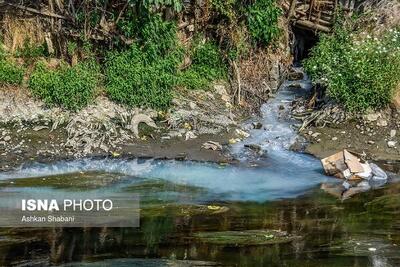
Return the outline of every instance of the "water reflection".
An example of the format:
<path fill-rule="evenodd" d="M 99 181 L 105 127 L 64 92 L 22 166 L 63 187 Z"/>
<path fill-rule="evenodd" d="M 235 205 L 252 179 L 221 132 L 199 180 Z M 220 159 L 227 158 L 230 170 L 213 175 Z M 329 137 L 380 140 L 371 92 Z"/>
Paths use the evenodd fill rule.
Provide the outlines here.
<path fill-rule="evenodd" d="M 117 260 L 106 261 L 103 266 L 128 266 L 129 261 L 117 258 L 150 258 L 167 259 L 171 261 L 159 261 L 157 265 L 155 260 L 136 262 L 137 266 L 170 266 L 171 262 L 180 266 L 194 266 L 217 263 L 230 266 L 400 266 L 400 215 L 398 211 L 400 207 L 400 184 L 391 184 L 384 188 L 362 194 L 342 203 L 316 188 L 299 198 L 260 203 L 237 201 L 196 204 L 180 204 L 150 200 L 144 201 L 140 228 L 47 229 L 3 229 L 0 241 L 0 266 L 27 262 L 32 264 L 36 261 L 40 267 L 46 264 L 60 264 L 68 262 L 89 262 L 113 258 Z M 277 229 L 302 237 L 289 242 L 258 246 L 248 246 L 244 244 L 232 244 L 228 239 L 226 244 L 213 244 L 195 237 L 197 233 L 212 231 L 244 231 L 254 229 Z M 227 208 L 218 210 L 210 209 L 210 205 Z M 80 263 L 71 266 L 82 266 Z"/>

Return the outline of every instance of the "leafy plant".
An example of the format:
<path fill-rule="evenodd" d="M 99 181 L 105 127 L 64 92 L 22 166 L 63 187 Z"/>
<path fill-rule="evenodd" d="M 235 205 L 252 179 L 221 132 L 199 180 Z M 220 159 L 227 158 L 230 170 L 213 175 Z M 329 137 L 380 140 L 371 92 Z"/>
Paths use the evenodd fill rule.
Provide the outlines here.
<path fill-rule="evenodd" d="M 223 17 L 227 18 L 230 22 L 236 21 L 238 16 L 236 10 L 237 0 L 211 0 L 211 4 L 214 10 Z"/>
<path fill-rule="evenodd" d="M 204 89 L 208 87 L 212 81 L 219 79 L 223 79 L 227 77 L 227 69 L 219 50 L 219 49 L 214 43 L 210 42 L 206 42 L 203 44 L 197 43 L 192 54 L 192 63 L 190 67 L 180 75 L 179 81 L 179 85 L 184 86 L 190 89 Z"/>
<path fill-rule="evenodd" d="M 179 12 L 182 10 L 183 6 L 183 1 L 181 0 L 142 0 L 143 5 L 147 8 L 153 8 L 158 9 L 165 6 L 171 7 L 175 12 Z"/>
<path fill-rule="evenodd" d="M 35 66 L 34 70 L 31 75 L 29 81 L 29 87 L 35 96 L 39 97 L 46 103 L 50 105 L 58 105 L 70 110 L 77 110 L 84 107 L 93 99 L 98 82 L 100 69 L 98 65 L 93 61 L 79 63 L 72 67 L 68 65 L 62 65 L 59 69 L 53 70 L 47 67 L 43 61 L 39 61 Z"/>
<path fill-rule="evenodd" d="M 3 48 L 1 42 L 0 44 L 0 85 L 10 84 L 14 85 L 18 85 L 22 83 L 23 78 L 24 74 L 24 69 L 21 67 L 12 62 L 6 57 L 7 55 L 6 51 Z"/>
<path fill-rule="evenodd" d="M 153 15 L 148 18 L 144 25 L 140 28 L 139 35 L 140 40 L 144 50 L 149 58 L 149 59 L 154 60 L 173 51 L 177 48 L 178 44 L 177 33 L 177 29 L 175 23 L 169 22 L 162 19 L 160 15 Z"/>
<path fill-rule="evenodd" d="M 24 69 L 18 66 L 14 63 L 4 58 L 0 58 L 0 85 L 9 84 L 13 85 L 17 85 L 21 84 L 23 79 L 24 73 Z"/>
<path fill-rule="evenodd" d="M 67 52 L 69 56 L 73 56 L 76 52 L 78 47 L 76 42 L 72 41 L 68 41 L 67 44 Z"/>
<path fill-rule="evenodd" d="M 15 55 L 16 57 L 20 57 L 26 59 L 32 59 L 40 57 L 44 57 L 48 56 L 48 54 L 47 47 L 45 43 L 39 45 L 35 44 L 33 44 L 29 43 L 31 42 L 25 41 L 22 48 L 17 49 Z"/>
<path fill-rule="evenodd" d="M 390 30 L 380 36 L 369 35 L 365 33 L 351 34 L 349 30 L 343 27 L 336 27 L 335 32 L 331 35 L 325 35 L 321 36 L 319 43 L 312 49 L 310 58 L 303 63 L 306 70 L 311 76 L 314 81 L 318 81 L 325 85 L 329 96 L 344 104 L 348 110 L 365 110 L 369 108 L 381 108 L 390 102 L 394 91 L 400 80 L 400 32 L 397 30 Z"/>
<path fill-rule="evenodd" d="M 112 100 L 132 106 L 146 106 L 159 109 L 164 109 L 168 107 L 172 99 L 172 90 L 177 81 L 177 68 L 182 59 L 182 51 L 178 45 L 175 24 L 163 21 L 160 16 L 156 15 L 148 20 L 141 30 L 139 44 L 133 44 L 128 50 L 120 52 L 110 52 L 106 61 L 106 91 Z"/>
<path fill-rule="evenodd" d="M 278 24 L 278 19 L 282 12 L 280 8 L 276 4 L 275 0 L 258 0 L 248 8 L 247 20 L 247 24 L 249 29 L 250 35 L 257 41 L 265 45 L 269 45 L 271 41 L 277 38 L 280 34 L 280 30 Z"/>

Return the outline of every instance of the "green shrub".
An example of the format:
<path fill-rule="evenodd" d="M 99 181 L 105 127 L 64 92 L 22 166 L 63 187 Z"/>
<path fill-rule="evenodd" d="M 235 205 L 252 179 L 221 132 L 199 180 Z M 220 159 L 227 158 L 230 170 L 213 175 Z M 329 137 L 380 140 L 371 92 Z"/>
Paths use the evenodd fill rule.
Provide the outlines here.
<path fill-rule="evenodd" d="M 211 0 L 211 4 L 213 9 L 224 18 L 228 19 L 229 22 L 237 22 L 237 11 L 235 10 L 238 4 L 238 0 Z"/>
<path fill-rule="evenodd" d="M 210 41 L 205 43 L 196 45 L 192 54 L 192 63 L 190 67 L 180 75 L 179 80 L 179 85 L 186 87 L 190 89 L 204 89 L 208 87 L 212 81 L 219 79 L 225 79 L 227 76 L 227 69 L 220 52 L 218 47 Z"/>
<path fill-rule="evenodd" d="M 80 63 L 72 67 L 67 65 L 62 65 L 59 69 L 53 70 L 47 67 L 44 62 L 38 62 L 35 66 L 34 70 L 31 75 L 29 81 L 29 87 L 35 96 L 39 97 L 46 103 L 52 106 L 55 105 L 61 106 L 70 110 L 77 110 L 84 107 L 93 99 L 98 82 L 100 69 L 98 65 L 95 62 L 89 61 L 87 62 Z"/>
<path fill-rule="evenodd" d="M 347 109 L 351 111 L 356 110 L 361 111 L 370 108 L 380 108 L 389 103 L 393 95 L 394 90 L 400 81 L 400 32 L 395 30 L 390 30 L 381 36 L 371 36 L 364 34 L 356 34 L 352 35 L 349 31 L 343 28 L 337 28 L 333 35 L 325 35 L 321 36 L 319 43 L 312 49 L 310 58 L 304 62 L 305 69 L 310 75 L 315 82 L 317 80 L 326 86 L 328 94 L 334 99 L 344 104 Z"/>
<path fill-rule="evenodd" d="M 10 84 L 13 85 L 17 85 L 21 84 L 23 79 L 24 73 L 24 69 L 18 66 L 14 63 L 10 61 L 5 58 L 0 58 L 0 85 Z"/>
<path fill-rule="evenodd" d="M 146 20 L 144 25 L 140 28 L 139 32 L 139 36 L 143 49 L 147 56 L 148 60 L 157 60 L 162 58 L 163 56 L 175 51 L 178 45 L 177 33 L 177 29 L 175 23 L 169 22 L 163 20 L 160 15 L 153 15 Z"/>
<path fill-rule="evenodd" d="M 192 68 L 208 79 L 212 80 L 213 79 L 223 78 L 226 77 L 226 67 L 224 63 L 220 52 L 218 46 L 211 42 L 207 42 L 204 44 L 200 45 L 195 48 L 192 58 Z"/>
<path fill-rule="evenodd" d="M 192 90 L 199 89 L 207 89 L 210 85 L 210 81 L 195 70 L 191 68 L 188 69 L 180 74 L 179 79 L 178 85 Z"/>
<path fill-rule="evenodd" d="M 23 47 L 16 50 L 15 55 L 16 57 L 20 57 L 29 60 L 40 57 L 44 57 L 48 56 L 47 45 L 44 43 L 40 45 L 33 44 L 29 43 L 31 42 L 25 41 Z"/>
<path fill-rule="evenodd" d="M 22 82 L 24 74 L 24 69 L 8 59 L 7 58 L 7 53 L 4 49 L 2 43 L 0 43 L 0 85 L 4 85 L 8 84 L 13 85 L 20 85 Z"/>
<path fill-rule="evenodd" d="M 183 1 L 181 0 L 143 0 L 142 2 L 145 7 L 149 9 L 154 9 L 152 8 L 158 9 L 167 6 L 172 8 L 175 12 L 179 12 L 182 10 L 183 6 Z"/>
<path fill-rule="evenodd" d="M 177 65 L 173 55 L 158 61 L 149 61 L 146 54 L 141 51 L 135 44 L 128 51 L 120 52 L 115 52 L 110 54 L 106 64 L 106 89 L 109 96 L 112 100 L 131 106 L 146 106 L 159 109 L 164 109 L 168 107 L 172 98 L 172 89 L 176 82 L 174 73 Z"/>
<path fill-rule="evenodd" d="M 182 59 L 182 51 L 178 44 L 175 24 L 163 21 L 158 15 L 149 18 L 140 33 L 139 43 L 131 46 L 128 50 L 120 52 L 110 52 L 106 60 L 106 89 L 110 98 L 118 102 L 132 106 L 145 106 L 160 109 L 164 109 L 168 107 L 172 99 L 172 90 L 177 81 L 177 68 Z"/>
<path fill-rule="evenodd" d="M 264 45 L 269 45 L 271 41 L 275 40 L 280 34 L 280 30 L 278 24 L 278 19 L 282 12 L 280 8 L 276 4 L 275 0 L 258 0 L 249 7 L 247 17 L 247 23 L 251 37 Z"/>

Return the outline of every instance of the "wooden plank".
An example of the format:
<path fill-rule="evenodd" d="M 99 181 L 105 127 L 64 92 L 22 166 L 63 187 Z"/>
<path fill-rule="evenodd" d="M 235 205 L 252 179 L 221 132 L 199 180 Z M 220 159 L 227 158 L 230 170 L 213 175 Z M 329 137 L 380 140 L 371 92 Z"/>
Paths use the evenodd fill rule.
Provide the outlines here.
<path fill-rule="evenodd" d="M 309 21 L 303 20 L 297 20 L 296 22 L 295 20 L 295 25 L 297 25 L 303 27 L 307 29 L 320 31 L 324 32 L 328 32 L 327 33 L 331 31 L 330 27 L 323 26 Z"/>

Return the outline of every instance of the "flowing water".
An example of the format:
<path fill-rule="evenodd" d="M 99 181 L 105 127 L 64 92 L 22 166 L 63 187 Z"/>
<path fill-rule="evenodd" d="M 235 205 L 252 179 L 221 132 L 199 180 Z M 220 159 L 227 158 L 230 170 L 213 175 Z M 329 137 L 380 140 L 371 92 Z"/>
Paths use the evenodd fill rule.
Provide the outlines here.
<path fill-rule="evenodd" d="M 129 195 L 135 193 L 140 195 L 140 228 L 25 228 L 0 228 L 0 266 L 176 266 L 400 266 L 400 184 L 389 184 L 382 188 L 359 195 L 342 203 L 319 189 L 321 183 L 334 180 L 323 175 L 319 161 L 309 155 L 293 152 L 289 148 L 298 138 L 289 115 L 289 107 L 294 98 L 307 92 L 310 86 L 307 79 L 300 82 L 302 89 L 290 87 L 290 82 L 285 82 L 275 97 L 262 107 L 262 116 L 257 120 L 264 126 L 260 129 L 253 129 L 249 138 L 231 147 L 231 151 L 242 161 L 234 165 L 222 165 L 211 163 L 176 161 L 104 159 L 86 159 L 48 164 L 33 164 L 22 166 L 14 171 L 0 174 L 0 206 L 6 205 L 4 199 L 11 196 L 18 198 L 23 194 L 38 192 L 47 197 L 74 197 L 89 193 L 100 197 Z M 244 148 L 243 144 L 258 144 L 264 154 Z"/>

